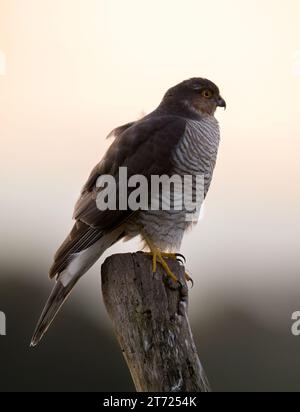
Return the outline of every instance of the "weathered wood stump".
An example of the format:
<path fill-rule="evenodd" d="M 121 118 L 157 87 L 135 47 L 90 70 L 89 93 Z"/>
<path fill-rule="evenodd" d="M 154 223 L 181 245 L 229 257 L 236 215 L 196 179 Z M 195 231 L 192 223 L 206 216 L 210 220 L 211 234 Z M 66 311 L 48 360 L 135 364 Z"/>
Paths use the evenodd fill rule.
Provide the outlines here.
<path fill-rule="evenodd" d="M 109 257 L 102 266 L 102 287 L 104 302 L 113 324 L 115 332 L 133 379 L 137 391 L 144 392 L 209 392 L 209 385 L 199 360 L 193 339 L 187 315 L 188 297 L 188 291 L 184 275 L 185 269 L 178 261 L 168 260 L 169 265 L 180 281 L 179 285 L 167 279 L 161 266 L 157 265 L 157 273 L 152 273 L 152 258 L 140 252 L 135 254 L 120 254 Z"/>

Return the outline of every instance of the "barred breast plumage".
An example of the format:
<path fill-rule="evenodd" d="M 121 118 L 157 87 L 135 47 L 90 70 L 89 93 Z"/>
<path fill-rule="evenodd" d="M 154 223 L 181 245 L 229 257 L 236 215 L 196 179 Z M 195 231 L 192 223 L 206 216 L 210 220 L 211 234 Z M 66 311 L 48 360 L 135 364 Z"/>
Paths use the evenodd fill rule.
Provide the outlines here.
<path fill-rule="evenodd" d="M 205 197 L 207 193 L 212 179 L 213 171 L 215 166 L 219 143 L 220 135 L 218 122 L 212 115 L 199 120 L 187 120 L 184 134 L 175 148 L 173 152 L 173 167 L 172 174 L 182 176 L 189 175 L 194 177 L 198 175 L 203 176 L 204 181 L 203 196 Z M 172 210 L 149 210 L 139 212 L 129 223 L 127 227 L 129 238 L 136 236 L 140 232 L 140 228 L 143 227 L 145 231 L 155 244 L 163 250 L 179 250 L 185 230 L 191 225 L 191 221 L 187 219 L 188 210 Z M 192 191 L 195 192 L 195 186 L 193 185 Z"/>

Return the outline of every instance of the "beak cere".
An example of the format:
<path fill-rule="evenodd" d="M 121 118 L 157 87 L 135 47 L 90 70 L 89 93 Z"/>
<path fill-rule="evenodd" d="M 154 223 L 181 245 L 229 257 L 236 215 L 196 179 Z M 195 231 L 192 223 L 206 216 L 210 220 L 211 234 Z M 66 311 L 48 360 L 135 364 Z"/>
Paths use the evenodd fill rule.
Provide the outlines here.
<path fill-rule="evenodd" d="M 226 103 L 224 99 L 220 96 L 217 101 L 217 106 L 220 107 L 224 107 L 222 108 L 226 109 Z"/>

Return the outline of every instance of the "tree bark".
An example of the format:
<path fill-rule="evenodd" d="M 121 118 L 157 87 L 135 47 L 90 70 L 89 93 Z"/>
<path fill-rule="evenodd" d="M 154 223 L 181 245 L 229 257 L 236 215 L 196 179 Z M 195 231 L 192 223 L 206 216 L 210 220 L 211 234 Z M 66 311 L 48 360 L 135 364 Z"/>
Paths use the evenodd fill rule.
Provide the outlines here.
<path fill-rule="evenodd" d="M 176 284 L 167 278 L 160 264 L 157 265 L 157 273 L 152 274 L 152 258 L 140 252 L 135 254 L 120 254 L 109 257 L 102 266 L 102 289 L 105 306 L 112 321 L 115 332 L 133 379 L 137 391 L 142 392 L 208 392 L 210 387 L 199 360 L 193 339 L 187 315 L 188 297 L 188 290 L 184 275 L 185 271 L 183 266 L 177 261 L 168 259 L 168 265 L 178 277 L 180 284 Z"/>

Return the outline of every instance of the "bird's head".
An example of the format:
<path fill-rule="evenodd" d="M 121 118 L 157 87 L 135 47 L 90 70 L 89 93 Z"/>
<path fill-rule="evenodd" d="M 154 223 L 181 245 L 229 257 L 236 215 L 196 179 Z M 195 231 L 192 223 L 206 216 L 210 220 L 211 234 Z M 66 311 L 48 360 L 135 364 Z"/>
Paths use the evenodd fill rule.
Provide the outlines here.
<path fill-rule="evenodd" d="M 184 106 L 196 111 L 202 115 L 209 115 L 213 116 L 217 108 L 220 107 L 226 108 L 226 102 L 221 96 L 218 88 L 214 83 L 209 80 L 201 78 L 192 78 L 182 82 L 168 90 L 163 99 L 163 103 L 172 106 Z"/>

